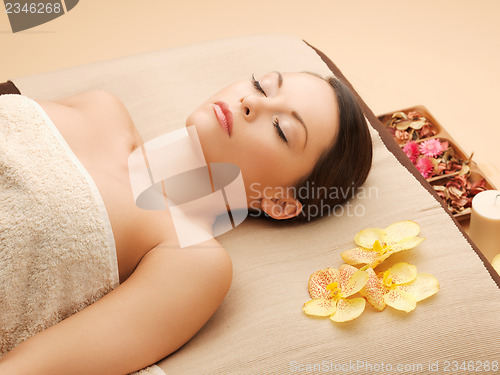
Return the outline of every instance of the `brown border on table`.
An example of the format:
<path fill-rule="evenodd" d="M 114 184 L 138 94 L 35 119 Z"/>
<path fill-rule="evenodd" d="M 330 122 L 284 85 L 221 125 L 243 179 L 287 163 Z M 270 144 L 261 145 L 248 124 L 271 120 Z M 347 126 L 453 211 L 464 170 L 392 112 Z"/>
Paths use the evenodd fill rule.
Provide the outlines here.
<path fill-rule="evenodd" d="M 336 77 L 349 87 L 357 97 L 365 115 L 370 122 L 372 126 L 379 134 L 384 144 L 394 155 L 397 159 L 420 183 L 424 187 L 434 196 L 448 214 L 462 234 L 480 258 L 499 288 L 500 288 L 500 276 L 464 230 L 461 226 L 456 218 L 452 215 L 444 201 L 438 195 L 431 185 L 419 172 L 399 146 L 393 136 L 388 132 L 380 121 L 362 99 L 350 83 L 333 62 L 322 52 L 304 40 L 302 41 L 315 51 Z"/>

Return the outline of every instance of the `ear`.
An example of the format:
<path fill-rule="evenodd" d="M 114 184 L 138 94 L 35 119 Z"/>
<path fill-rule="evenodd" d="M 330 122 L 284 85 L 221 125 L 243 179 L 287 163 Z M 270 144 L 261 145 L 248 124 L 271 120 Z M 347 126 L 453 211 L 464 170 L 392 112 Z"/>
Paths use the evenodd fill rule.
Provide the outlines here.
<path fill-rule="evenodd" d="M 300 214 L 303 208 L 301 203 L 297 200 L 293 198 L 283 197 L 279 198 L 263 198 L 261 201 L 261 209 L 265 212 L 271 217 L 278 220 L 287 219 L 292 218 Z"/>

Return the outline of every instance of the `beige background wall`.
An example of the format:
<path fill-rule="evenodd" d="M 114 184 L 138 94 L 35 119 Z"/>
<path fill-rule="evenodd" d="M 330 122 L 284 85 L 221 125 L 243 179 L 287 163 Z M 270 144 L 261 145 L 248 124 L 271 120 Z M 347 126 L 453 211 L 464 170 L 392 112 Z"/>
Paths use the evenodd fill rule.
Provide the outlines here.
<path fill-rule="evenodd" d="M 12 34 L 3 3 L 0 7 L 0 82 L 8 79 L 137 53 L 232 36 L 269 33 L 285 33 L 299 36 L 324 52 L 337 64 L 374 112 L 378 114 L 419 104 L 425 105 L 468 153 L 474 152 L 474 159 L 500 189 L 500 121 L 496 109 L 500 100 L 500 1 L 494 0 L 308 0 L 267 1 L 209 0 L 174 1 L 166 0 L 80 0 L 79 4 L 66 15 L 36 28 Z"/>

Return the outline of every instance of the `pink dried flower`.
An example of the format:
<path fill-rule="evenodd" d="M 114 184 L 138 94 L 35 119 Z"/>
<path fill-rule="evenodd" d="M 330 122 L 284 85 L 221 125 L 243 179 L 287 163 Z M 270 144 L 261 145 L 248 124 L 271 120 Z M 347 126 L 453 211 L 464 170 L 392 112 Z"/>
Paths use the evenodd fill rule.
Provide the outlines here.
<path fill-rule="evenodd" d="M 395 132 L 394 136 L 399 143 L 403 143 L 408 140 L 409 140 L 410 136 L 409 133 L 403 130 L 395 130 Z"/>
<path fill-rule="evenodd" d="M 419 134 L 419 138 L 424 138 L 432 136 L 436 134 L 436 132 L 431 126 L 426 124 L 420 129 Z"/>
<path fill-rule="evenodd" d="M 423 176 L 425 178 L 427 178 L 432 174 L 433 170 L 433 165 L 430 159 L 426 157 L 419 157 L 415 164 L 416 167 Z"/>
<path fill-rule="evenodd" d="M 440 155 L 443 151 L 442 145 L 440 141 L 437 139 L 429 139 L 425 141 L 424 141 L 419 145 L 419 149 L 420 153 L 426 156 L 433 157 Z"/>
<path fill-rule="evenodd" d="M 446 200 L 446 196 L 444 191 L 437 190 L 437 193 L 440 198 L 444 200 Z"/>
<path fill-rule="evenodd" d="M 440 175 L 444 173 L 442 172 L 446 173 L 447 164 L 443 162 L 439 162 L 437 168 L 435 172 L 436 175 Z"/>
<path fill-rule="evenodd" d="M 419 155 L 419 153 L 418 144 L 414 141 L 409 141 L 403 148 L 403 150 L 414 165 Z"/>
<path fill-rule="evenodd" d="M 471 185 L 470 192 L 471 195 L 474 196 L 480 192 L 486 190 L 485 180 L 483 177 L 483 179 L 476 182 Z"/>
<path fill-rule="evenodd" d="M 412 119 L 410 120 L 416 119 L 424 116 L 419 112 L 417 111 L 409 111 L 407 115 L 408 119 Z"/>
<path fill-rule="evenodd" d="M 462 168 L 462 164 L 452 160 L 453 161 L 449 161 L 446 165 L 446 167 L 444 171 L 445 174 L 449 174 L 454 173 L 461 170 Z"/>

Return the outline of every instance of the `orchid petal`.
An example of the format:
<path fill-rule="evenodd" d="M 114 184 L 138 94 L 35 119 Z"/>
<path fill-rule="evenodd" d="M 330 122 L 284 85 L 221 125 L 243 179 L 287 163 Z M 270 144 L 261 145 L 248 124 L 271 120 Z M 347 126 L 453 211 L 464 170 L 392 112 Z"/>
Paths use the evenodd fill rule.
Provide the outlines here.
<path fill-rule="evenodd" d="M 353 265 L 344 264 L 339 268 L 340 284 L 342 286 L 344 286 L 347 281 L 354 273 L 358 271 L 358 268 L 351 266 Z"/>
<path fill-rule="evenodd" d="M 399 250 L 397 251 L 390 251 L 382 255 L 381 255 L 372 261 L 369 265 L 369 267 L 373 269 L 375 268 L 384 261 L 388 258 L 393 254 L 399 251 Z"/>
<path fill-rule="evenodd" d="M 391 249 L 394 251 L 399 251 L 411 249 L 415 247 L 426 238 L 414 236 L 412 237 L 407 237 L 403 239 L 402 239 L 398 242 L 391 245 Z"/>
<path fill-rule="evenodd" d="M 383 229 L 377 228 L 370 228 L 368 229 L 362 230 L 356 234 L 354 239 L 357 245 L 364 248 L 368 249 L 372 249 L 374 243 L 378 240 L 381 244 L 384 240 L 386 233 Z"/>
<path fill-rule="evenodd" d="M 387 290 L 383 285 L 381 280 L 377 276 L 373 269 L 369 268 L 366 271 L 369 276 L 368 280 L 364 287 L 360 290 L 360 294 L 367 299 L 367 300 L 376 310 L 382 311 L 386 306 L 383 297 Z"/>
<path fill-rule="evenodd" d="M 313 299 L 307 302 L 303 306 L 303 310 L 306 314 L 310 315 L 319 316 L 328 316 L 334 314 L 336 310 L 337 301 L 331 299 L 321 298 L 316 298 L 318 299 Z"/>
<path fill-rule="evenodd" d="M 386 234 L 382 240 L 386 242 L 386 244 L 391 245 L 399 242 L 407 237 L 413 237 L 417 236 L 420 232 L 420 228 L 418 224 L 413 221 L 407 220 L 405 221 L 400 221 L 387 226 L 384 230 Z"/>
<path fill-rule="evenodd" d="M 341 254 L 342 259 L 347 263 L 351 265 L 365 264 L 369 264 L 376 260 L 380 256 L 379 252 L 368 249 L 358 247 L 358 248 L 351 249 L 343 252 Z"/>
<path fill-rule="evenodd" d="M 361 290 L 368 280 L 369 276 L 365 271 L 359 270 L 352 266 L 348 265 L 342 265 L 340 269 L 340 286 L 342 293 L 342 297 L 348 297 L 356 293 Z"/>
<path fill-rule="evenodd" d="M 342 292 L 346 289 L 349 279 L 358 271 L 358 268 L 351 266 L 353 265 L 343 264 L 339 269 L 339 285 Z"/>
<path fill-rule="evenodd" d="M 413 238 L 408 238 L 401 241 L 401 243 L 393 245 L 390 248 L 391 250 L 382 255 L 377 257 L 370 263 L 368 263 L 370 268 L 375 268 L 393 254 L 401 251 L 410 249 L 417 245 L 415 243 L 417 244 L 424 240 L 424 238 L 414 237 L 414 238 L 419 240 L 413 240 Z"/>
<path fill-rule="evenodd" d="M 412 282 L 417 276 L 417 270 L 416 266 L 409 264 L 405 262 L 401 262 L 394 265 L 388 269 L 389 276 L 395 284 L 404 284 Z"/>
<path fill-rule="evenodd" d="M 388 305 L 396 309 L 404 311 L 409 312 L 415 309 L 417 303 L 416 298 L 412 295 L 402 290 L 398 289 L 393 289 L 384 295 L 384 302 Z"/>
<path fill-rule="evenodd" d="M 437 279 L 433 276 L 428 274 L 423 273 L 419 273 L 413 281 L 407 284 L 397 286 L 397 289 L 401 290 L 414 296 L 417 302 L 429 297 L 438 292 L 439 288 L 439 283 Z"/>
<path fill-rule="evenodd" d="M 326 286 L 333 282 L 338 282 L 340 278 L 339 270 L 332 268 L 326 268 L 315 272 L 310 276 L 308 284 L 308 290 L 310 295 L 312 299 L 319 298 L 330 298 L 330 291 L 327 290 Z"/>
<path fill-rule="evenodd" d="M 356 298 L 352 299 L 342 299 L 338 301 L 337 305 L 337 309 L 334 314 L 330 316 L 330 319 L 335 322 L 343 322 L 352 320 L 356 318 L 361 315 L 365 308 L 366 303 L 364 298 Z"/>

